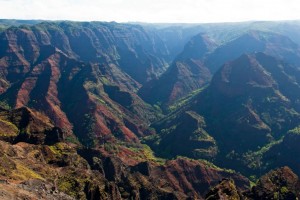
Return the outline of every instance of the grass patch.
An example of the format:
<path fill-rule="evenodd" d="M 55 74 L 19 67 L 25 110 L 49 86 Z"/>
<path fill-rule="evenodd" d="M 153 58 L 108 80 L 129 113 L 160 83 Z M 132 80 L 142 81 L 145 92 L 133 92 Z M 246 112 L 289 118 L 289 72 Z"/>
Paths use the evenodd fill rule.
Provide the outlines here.
<path fill-rule="evenodd" d="M 78 189 L 77 191 L 79 184 L 79 182 L 73 177 L 65 176 L 61 178 L 60 177 L 58 184 L 58 186 L 59 190 L 64 192 L 74 197 L 78 194 Z"/>
<path fill-rule="evenodd" d="M 70 152 L 70 147 L 66 144 L 62 142 L 58 142 L 60 143 L 56 143 L 55 145 L 49 146 L 50 150 L 54 153 L 52 154 L 59 155 L 60 155 Z"/>
<path fill-rule="evenodd" d="M 41 176 L 32 170 L 21 164 L 17 162 L 14 164 L 16 164 L 16 168 L 12 173 L 12 177 L 16 179 L 26 180 L 31 179 L 37 179 L 44 180 Z"/>
<path fill-rule="evenodd" d="M 19 131 L 17 127 L 12 123 L 8 121 L 3 121 L 5 120 L 0 119 L 0 137 L 10 137 L 17 136 L 19 133 Z"/>
<path fill-rule="evenodd" d="M 300 126 L 297 127 L 287 132 L 289 134 L 291 134 L 300 135 Z"/>
<path fill-rule="evenodd" d="M 144 144 L 137 144 L 124 142 L 120 142 L 117 144 L 112 144 L 110 143 L 111 148 L 113 148 L 113 152 L 116 154 L 123 150 L 121 149 L 126 149 L 134 153 L 130 156 L 132 156 L 132 159 L 139 161 L 149 161 L 160 165 L 165 163 L 166 160 L 162 158 L 158 157 L 156 157 L 154 153 L 150 147 L 148 145 Z"/>
<path fill-rule="evenodd" d="M 177 110 L 190 102 L 191 99 L 200 93 L 206 88 L 208 87 L 206 86 L 203 87 L 198 89 L 197 89 L 193 91 L 186 96 L 180 99 L 168 107 L 168 112 L 175 112 L 173 111 Z"/>

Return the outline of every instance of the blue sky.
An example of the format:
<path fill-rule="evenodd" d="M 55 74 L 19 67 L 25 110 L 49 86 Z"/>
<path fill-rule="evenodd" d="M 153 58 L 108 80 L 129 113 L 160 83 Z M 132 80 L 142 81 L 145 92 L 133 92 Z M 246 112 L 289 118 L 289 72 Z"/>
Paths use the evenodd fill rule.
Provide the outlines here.
<path fill-rule="evenodd" d="M 300 19 L 300 5 L 299 0 L 91 0 L 87 1 L 81 0 L 0 0 L 0 18 L 29 19 L 73 20 L 84 21 L 106 21 L 129 22 L 184 22 L 188 23 L 209 22 L 228 22 L 258 20 L 279 20 Z"/>

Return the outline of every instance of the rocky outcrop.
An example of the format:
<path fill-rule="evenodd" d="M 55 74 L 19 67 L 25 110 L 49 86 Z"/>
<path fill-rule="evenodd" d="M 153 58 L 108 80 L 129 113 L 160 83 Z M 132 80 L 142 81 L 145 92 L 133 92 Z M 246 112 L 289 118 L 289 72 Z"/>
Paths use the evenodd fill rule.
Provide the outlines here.
<path fill-rule="evenodd" d="M 61 129 L 53 125 L 48 117 L 34 110 L 30 109 L 26 107 L 23 107 L 18 109 L 12 110 L 1 109 L 0 113 L 1 127 L 0 126 L 1 132 L 1 139 L 13 143 L 22 142 L 26 142 L 36 144 L 52 144 L 63 140 L 65 136 Z"/>
<path fill-rule="evenodd" d="M 196 113 L 192 111 L 186 111 L 185 113 L 181 114 L 174 118 L 170 117 L 160 123 L 155 124 L 155 127 L 159 135 L 151 136 L 144 139 L 154 150 L 159 156 L 170 158 L 178 156 L 176 155 L 187 156 L 193 158 L 212 159 L 217 155 L 218 149 L 215 139 L 206 132 L 206 124 L 204 118 Z"/>
<path fill-rule="evenodd" d="M 286 167 L 282 167 L 282 168 L 277 169 L 270 172 L 260 178 L 257 185 L 252 188 L 251 192 L 248 196 L 253 199 L 296 199 L 300 197 L 300 183 L 297 175 L 292 172 L 290 168 Z"/>
<path fill-rule="evenodd" d="M 90 23 L 64 22 L 56 23 L 45 22 L 31 26 L 26 26 L 23 28 L 9 28 L 2 32 L 0 38 L 2 49 L 0 57 L 3 63 L 9 62 L 9 58 L 18 59 L 20 62 L 17 68 L 23 68 L 28 71 L 29 65 L 38 61 L 38 56 L 43 54 L 42 49 L 44 45 L 51 45 L 60 50 L 68 56 L 81 61 L 99 63 L 108 62 L 116 65 L 136 80 L 141 83 L 158 75 L 164 71 L 167 64 L 164 58 L 169 56 L 167 48 L 156 34 L 150 30 L 146 31 L 143 27 L 136 25 L 109 23 L 102 23 L 98 22 Z M 6 54 L 7 58 L 2 59 Z"/>
<path fill-rule="evenodd" d="M 218 199 L 226 198 L 239 199 L 294 199 L 299 197 L 299 179 L 288 167 L 273 171 L 262 177 L 253 188 L 249 189 L 249 180 L 234 171 L 218 168 L 206 159 L 223 167 L 236 169 L 254 179 L 263 172 L 275 167 L 287 165 L 297 173 L 299 169 L 298 148 L 300 115 L 300 69 L 286 62 L 299 63 L 299 47 L 285 36 L 258 31 L 250 31 L 245 34 L 226 36 L 230 32 L 213 34 L 209 30 L 210 25 L 201 28 L 211 34 L 197 34 L 186 44 L 183 51 L 173 60 L 183 43 L 191 35 L 174 30 L 175 38 L 166 38 L 164 34 L 173 28 L 157 30 L 153 27 L 128 24 L 89 22 L 44 22 L 37 24 L 0 28 L 0 170 L 1 198 L 72 199 Z M 162 109 L 167 112 L 171 111 L 164 119 L 160 118 Z M 223 44 L 217 47 L 212 37 L 216 38 Z M 142 140 L 155 149 L 156 154 L 146 145 L 142 145 Z M 155 106 L 146 104 L 139 95 L 149 102 Z M 178 156 L 185 156 L 203 160 L 195 160 Z M 178 44 L 170 44 L 178 38 Z M 221 41 L 230 37 L 231 41 Z M 221 29 L 228 25 L 220 25 Z"/>
<path fill-rule="evenodd" d="M 234 181 L 231 179 L 223 179 L 222 181 L 208 192 L 205 197 L 206 200 L 222 200 L 220 199 L 236 200 L 243 199 L 236 188 Z"/>
<path fill-rule="evenodd" d="M 283 167 L 271 171 L 264 175 L 258 180 L 257 184 L 250 189 L 251 190 L 244 191 L 236 187 L 236 185 L 233 180 L 227 179 L 222 180 L 222 181 L 208 192 L 205 199 L 211 200 L 220 199 L 248 199 L 252 200 L 275 199 L 283 200 L 292 199 L 298 199 L 300 195 L 299 191 L 300 183 L 297 175 L 293 173 L 291 169 L 287 167 Z"/>
<path fill-rule="evenodd" d="M 125 199 L 129 198 L 144 199 L 150 199 L 154 198 L 165 199 L 202 199 L 210 187 L 214 185 L 220 180 L 226 177 L 230 177 L 234 180 L 240 190 L 248 189 L 249 181 L 244 177 L 238 174 L 213 167 L 204 162 L 184 158 L 180 158 L 162 163 L 146 160 L 141 161 L 137 164 L 129 165 L 123 162 L 119 156 L 115 156 L 111 154 L 106 156 L 98 150 L 84 149 L 78 149 L 73 145 L 69 143 L 61 142 L 50 145 L 36 145 L 21 142 L 13 145 L 0 141 L 1 154 L 0 155 L 0 180 L 4 180 L 4 183 L 0 182 L 0 184 L 10 189 L 5 192 L 5 196 L 23 196 L 19 194 L 25 193 L 31 197 L 36 196 L 40 198 L 52 198 L 66 195 L 66 198 L 85 199 L 101 199 L 105 198 L 114 199 Z M 39 187 L 39 192 L 34 191 Z"/>
<path fill-rule="evenodd" d="M 140 136 L 151 133 L 147 128 L 148 123 L 156 118 L 156 110 L 145 104 L 135 93 L 141 85 L 136 80 L 142 77 L 147 77 L 148 66 L 154 65 L 150 59 L 148 64 L 139 63 L 145 60 L 147 56 L 143 48 L 155 54 L 155 44 L 150 41 L 148 33 L 139 26 L 114 24 L 110 26 L 104 23 L 71 23 L 66 22 L 58 23 L 45 22 L 37 25 L 20 28 L 9 28 L 0 34 L 0 42 L 3 49 L 0 55 L 1 83 L 1 91 L 0 100 L 2 105 L 15 108 L 28 107 L 46 115 L 56 127 L 61 127 L 66 137 L 75 134 L 83 144 L 90 146 L 96 146 L 105 141 L 117 139 L 122 140 L 136 142 Z M 134 74 L 138 77 L 133 78 L 132 74 L 126 73 L 125 67 L 130 66 L 136 71 L 140 71 L 144 75 Z M 153 60 L 163 63 L 163 54 L 159 58 L 154 56 Z M 123 55 L 128 51 L 134 55 L 134 59 Z M 163 70 L 164 66 L 156 63 L 155 66 Z M 141 50 L 134 45 L 144 44 Z M 134 63 L 125 63 L 127 58 Z M 94 64 L 88 64 L 80 61 L 92 62 Z"/>

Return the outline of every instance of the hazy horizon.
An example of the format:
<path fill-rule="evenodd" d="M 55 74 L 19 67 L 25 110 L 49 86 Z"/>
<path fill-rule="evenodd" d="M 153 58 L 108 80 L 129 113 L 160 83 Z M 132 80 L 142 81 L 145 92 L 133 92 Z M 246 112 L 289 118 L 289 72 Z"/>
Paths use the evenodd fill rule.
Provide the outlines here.
<path fill-rule="evenodd" d="M 296 0 L 230 0 L 225 1 L 219 0 L 187 0 L 183 1 L 177 0 L 167 0 L 163 1 L 155 0 L 117 0 L 103 1 L 91 0 L 88 3 L 82 0 L 54 0 L 50 1 L 42 0 L 0 0 L 0 19 L 7 19 L 34 20 L 59 20 L 82 21 L 109 21 L 139 23 L 209 23 L 232 22 L 259 21 L 271 21 L 300 20 L 300 9 L 299 2 Z"/>

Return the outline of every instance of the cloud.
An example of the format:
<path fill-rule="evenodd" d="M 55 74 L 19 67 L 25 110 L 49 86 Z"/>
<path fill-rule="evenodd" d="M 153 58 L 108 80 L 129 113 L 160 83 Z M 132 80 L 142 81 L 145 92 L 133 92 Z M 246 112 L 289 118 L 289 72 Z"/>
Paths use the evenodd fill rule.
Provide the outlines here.
<path fill-rule="evenodd" d="M 171 0 L 94 0 L 87 1 L 81 0 L 0 0 L 0 18 L 35 19 L 70 20 L 90 21 L 94 20 L 101 21 L 117 21 L 122 22 L 133 21 L 156 22 L 209 22 L 232 21 L 259 20 L 275 20 L 300 19 L 300 8 L 297 0 Z"/>

